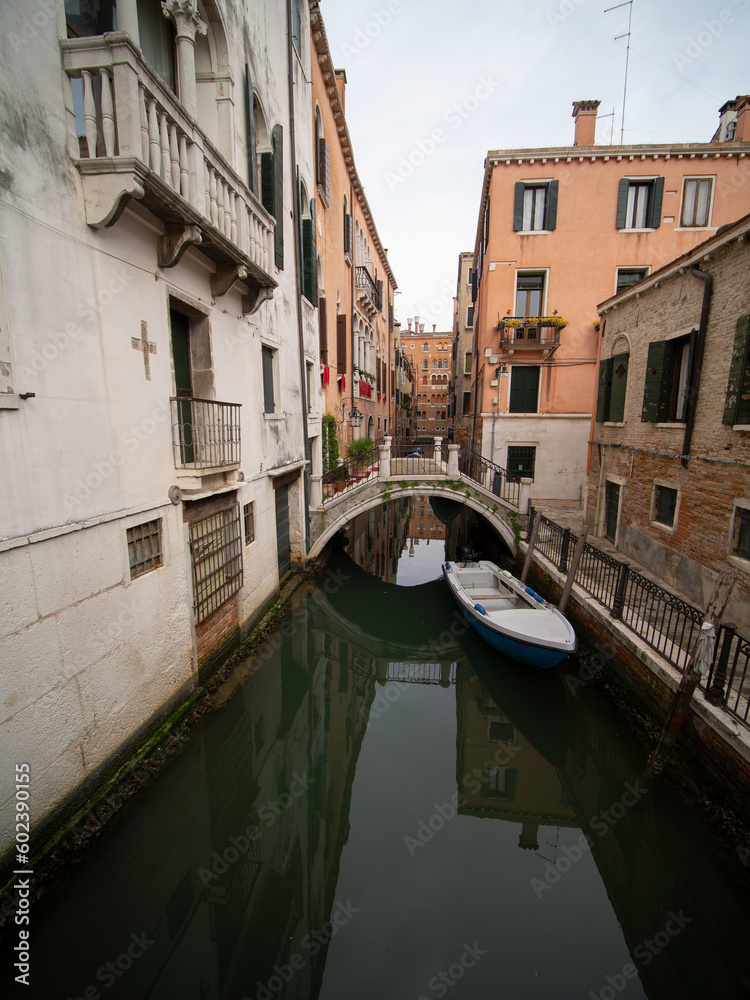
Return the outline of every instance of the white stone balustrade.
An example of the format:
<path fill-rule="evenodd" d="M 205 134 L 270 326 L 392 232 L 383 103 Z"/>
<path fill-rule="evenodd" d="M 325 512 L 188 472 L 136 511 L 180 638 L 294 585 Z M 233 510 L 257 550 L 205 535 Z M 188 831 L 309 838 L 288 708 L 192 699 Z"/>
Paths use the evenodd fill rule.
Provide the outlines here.
<path fill-rule="evenodd" d="M 69 77 L 82 79 L 86 155 L 77 160 L 82 175 L 88 223 L 97 228 L 110 225 L 118 216 L 125 198 L 136 197 L 171 227 L 199 226 L 201 247 L 217 264 L 245 266 L 257 285 L 273 287 L 276 283 L 272 276 L 274 221 L 250 189 L 219 152 L 164 82 L 143 60 L 126 33 L 116 32 L 102 36 L 62 41 L 63 65 Z M 70 144 L 78 153 L 77 136 Z"/>

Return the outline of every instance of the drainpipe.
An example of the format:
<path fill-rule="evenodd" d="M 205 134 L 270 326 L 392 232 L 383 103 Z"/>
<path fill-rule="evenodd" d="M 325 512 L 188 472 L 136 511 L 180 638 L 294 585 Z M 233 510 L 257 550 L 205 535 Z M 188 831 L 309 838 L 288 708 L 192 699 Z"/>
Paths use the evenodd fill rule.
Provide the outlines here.
<path fill-rule="evenodd" d="M 300 221 L 298 217 L 296 135 L 296 126 L 294 104 L 294 44 L 292 38 L 292 4 L 296 0 L 287 0 L 288 68 L 290 143 L 293 197 L 292 196 L 294 231 L 296 288 L 301 401 L 302 405 L 302 425 L 305 459 L 303 478 L 303 486 L 305 517 L 305 543 L 306 553 L 310 552 L 310 508 L 309 499 L 312 457 L 307 423 L 308 415 L 307 382 L 304 343 L 304 330 L 301 301 L 302 293 L 300 264 L 301 256 L 300 233 Z"/>
<path fill-rule="evenodd" d="M 691 275 L 704 281 L 704 290 L 700 321 L 694 352 L 688 396 L 688 406 L 686 416 L 686 424 L 682 450 L 681 464 L 686 468 L 689 460 L 689 453 L 695 418 L 702 366 L 707 325 L 712 292 L 712 276 L 698 267 L 691 267 Z"/>

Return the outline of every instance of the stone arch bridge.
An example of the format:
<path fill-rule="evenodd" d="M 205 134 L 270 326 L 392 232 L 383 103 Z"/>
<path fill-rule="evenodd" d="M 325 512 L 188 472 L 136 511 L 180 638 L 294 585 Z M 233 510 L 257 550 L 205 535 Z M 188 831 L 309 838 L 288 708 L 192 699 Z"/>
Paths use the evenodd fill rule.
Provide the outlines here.
<path fill-rule="evenodd" d="M 322 477 L 313 477 L 310 509 L 311 533 L 309 558 L 316 559 L 331 538 L 354 517 L 393 499 L 417 493 L 449 499 L 461 503 L 482 515 L 506 543 L 513 554 L 517 551 L 517 532 L 514 525 L 528 509 L 531 480 L 509 481 L 505 469 L 462 446 L 443 442 L 440 437 L 402 441 L 387 437 L 366 456 L 356 461 L 349 460 Z"/>

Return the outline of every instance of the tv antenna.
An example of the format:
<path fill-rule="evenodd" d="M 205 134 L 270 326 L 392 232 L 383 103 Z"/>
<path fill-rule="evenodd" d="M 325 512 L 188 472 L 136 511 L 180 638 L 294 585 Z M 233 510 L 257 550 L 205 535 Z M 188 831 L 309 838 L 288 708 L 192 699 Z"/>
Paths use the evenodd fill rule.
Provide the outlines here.
<path fill-rule="evenodd" d="M 628 23 L 628 32 L 615 37 L 614 40 L 619 40 L 624 37 L 627 39 L 624 88 L 623 95 L 622 117 L 621 130 L 621 137 L 620 144 L 622 145 L 624 141 L 625 104 L 626 100 L 627 83 L 631 29 L 633 0 L 626 0 L 624 2 L 609 8 L 604 11 L 606 13 L 625 6 L 629 6 Z"/>

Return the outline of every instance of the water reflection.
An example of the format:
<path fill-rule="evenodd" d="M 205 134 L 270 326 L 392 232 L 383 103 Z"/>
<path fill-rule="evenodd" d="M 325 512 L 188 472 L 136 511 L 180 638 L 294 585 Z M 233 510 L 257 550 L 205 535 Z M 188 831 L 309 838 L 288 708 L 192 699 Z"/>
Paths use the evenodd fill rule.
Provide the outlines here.
<path fill-rule="evenodd" d="M 643 753 L 596 686 L 567 683 L 577 664 L 543 673 L 503 661 L 466 626 L 426 554 L 454 545 L 476 529 L 460 515 L 443 520 L 414 498 L 351 521 L 344 546 L 333 552 L 318 586 L 299 591 L 288 620 L 214 698 L 214 708 L 192 732 L 184 752 L 124 809 L 86 857 L 33 911 L 32 997 L 254 1000 L 355 997 L 391 1000 L 446 995 L 456 998 L 650 997 L 745 997 L 750 984 L 744 943 L 750 930 L 738 873 L 725 866 L 702 822 L 666 787 L 642 784 Z"/>

